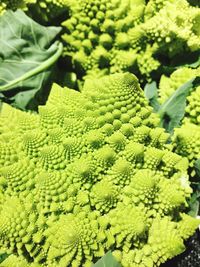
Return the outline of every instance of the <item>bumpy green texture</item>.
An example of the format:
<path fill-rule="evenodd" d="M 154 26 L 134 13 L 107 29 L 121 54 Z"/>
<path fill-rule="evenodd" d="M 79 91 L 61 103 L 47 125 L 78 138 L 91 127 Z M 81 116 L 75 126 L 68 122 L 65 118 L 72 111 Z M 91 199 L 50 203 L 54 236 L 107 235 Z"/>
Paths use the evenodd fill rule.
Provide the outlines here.
<path fill-rule="evenodd" d="M 188 163 L 186 159 L 168 150 L 165 145 L 168 141 L 169 136 L 163 129 L 158 127 L 159 120 L 147 103 L 136 77 L 131 74 L 117 74 L 97 80 L 87 80 L 81 93 L 54 85 L 46 105 L 39 107 L 39 115 L 19 111 L 4 103 L 1 113 L 0 120 L 0 244 L 1 251 L 12 255 L 1 266 L 14 266 L 16 260 L 23 266 L 64 267 L 69 266 L 76 267 L 80 266 L 89 267 L 110 249 L 124 267 L 154 267 L 184 251 L 184 240 L 193 233 L 200 222 L 183 213 L 185 207 L 192 191 L 188 181 L 187 171 Z"/>
<path fill-rule="evenodd" d="M 185 121 L 188 121 L 199 126 L 200 128 L 200 86 L 197 86 L 194 91 L 193 90 L 187 98 L 187 106 L 185 110 L 186 114 L 185 115 Z M 200 68 L 199 70 L 199 77 L 200 75 Z"/>
<path fill-rule="evenodd" d="M 175 129 L 175 133 L 173 137 L 173 150 L 178 154 L 188 158 L 190 167 L 192 168 L 192 172 L 191 175 L 194 176 L 195 174 L 195 170 L 193 169 L 195 161 L 200 158 L 200 124 L 198 123 L 197 125 L 187 122 L 184 124 L 179 128 Z"/>
<path fill-rule="evenodd" d="M 102 76 L 107 74 L 125 71 L 129 71 L 139 75 L 142 80 L 150 80 L 152 72 L 158 71 L 162 64 L 166 64 L 166 60 L 160 60 L 164 57 L 168 62 L 173 57 L 178 54 L 199 50 L 200 36 L 199 28 L 200 8 L 191 6 L 186 0 L 180 0 L 176 1 L 172 0 L 157 0 L 149 1 L 147 5 L 144 0 L 113 0 L 109 1 L 105 0 L 78 0 L 76 5 L 72 5 L 71 17 L 62 24 L 66 31 L 62 37 L 65 49 L 64 56 L 71 56 L 74 67 L 79 77 L 83 77 Z"/>
<path fill-rule="evenodd" d="M 147 4 L 145 10 L 145 18 L 150 18 L 152 17 L 163 8 L 166 4 L 168 2 L 172 3 L 176 1 L 174 0 L 150 0 L 146 2 L 148 3 Z"/>

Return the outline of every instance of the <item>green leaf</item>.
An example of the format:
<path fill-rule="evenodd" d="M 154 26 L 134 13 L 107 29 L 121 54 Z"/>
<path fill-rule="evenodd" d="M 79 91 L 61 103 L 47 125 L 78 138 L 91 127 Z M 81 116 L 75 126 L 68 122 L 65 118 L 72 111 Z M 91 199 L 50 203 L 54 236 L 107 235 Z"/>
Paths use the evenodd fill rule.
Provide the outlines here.
<path fill-rule="evenodd" d="M 179 126 L 181 121 L 184 116 L 186 104 L 186 98 L 188 95 L 191 88 L 195 88 L 196 86 L 200 84 L 200 78 L 196 77 L 187 82 L 176 90 L 164 103 L 160 108 L 158 112 L 160 114 L 161 120 L 161 126 L 165 128 L 168 132 L 172 133 L 174 128 Z"/>
<path fill-rule="evenodd" d="M 117 262 L 115 258 L 113 256 L 110 250 L 109 252 L 108 252 L 97 262 L 93 265 L 91 266 L 94 267 L 121 267 L 121 264 Z"/>
<path fill-rule="evenodd" d="M 8 11 L 3 14 L 0 18 L 0 76 L 0 91 L 7 99 L 11 99 L 18 106 L 21 102 L 21 108 L 25 108 L 29 102 L 33 99 L 38 91 L 43 87 L 44 87 L 53 69 L 52 67 L 61 55 L 62 51 L 62 45 L 59 41 L 54 42 L 55 38 L 62 29 L 59 27 L 45 27 L 35 22 L 30 18 L 21 10 L 17 10 L 16 12 Z"/>
<path fill-rule="evenodd" d="M 2 263 L 9 255 L 5 253 L 1 254 L 0 252 L 0 263 Z"/>
<path fill-rule="evenodd" d="M 145 85 L 144 89 L 144 93 L 146 97 L 149 101 L 150 105 L 154 108 L 154 111 L 158 111 L 160 107 L 160 105 L 158 101 L 158 93 L 157 95 L 158 89 L 155 81 L 151 82 L 153 83 L 147 84 Z"/>
<path fill-rule="evenodd" d="M 200 158 L 198 159 L 197 159 L 194 166 L 195 168 L 196 173 L 199 179 L 200 177 Z"/>
<path fill-rule="evenodd" d="M 199 209 L 199 195 L 196 193 L 194 193 L 191 198 L 189 202 L 189 210 L 188 214 L 193 217 L 196 217 L 198 215 Z"/>

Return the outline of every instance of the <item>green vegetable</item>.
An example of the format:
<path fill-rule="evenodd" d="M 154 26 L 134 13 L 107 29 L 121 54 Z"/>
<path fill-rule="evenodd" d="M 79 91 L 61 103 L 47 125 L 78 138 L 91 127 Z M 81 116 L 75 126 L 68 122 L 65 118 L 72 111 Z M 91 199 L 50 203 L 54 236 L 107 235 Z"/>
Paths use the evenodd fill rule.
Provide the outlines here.
<path fill-rule="evenodd" d="M 39 106 L 39 114 L 21 111 L 3 103 L 0 119 L 0 243 L 1 251 L 10 255 L 0 266 L 11 266 L 17 262 L 24 266 L 38 267 L 73 266 L 91 266 L 108 251 L 112 250 L 112 254 L 123 267 L 157 266 L 185 250 L 184 242 L 197 228 L 199 221 L 183 213 L 192 191 L 187 174 L 188 160 L 170 151 L 167 147 L 169 136 L 164 129 L 159 127 L 159 119 L 147 102 L 135 76 L 129 73 L 117 74 L 97 80 L 87 80 L 81 93 L 54 84 L 46 106 Z"/>
<path fill-rule="evenodd" d="M 195 165 L 196 160 L 200 158 L 200 126 L 190 123 L 184 123 L 180 128 L 176 128 L 175 131 L 173 138 L 173 149 L 176 153 L 188 158 L 192 171 L 191 176 L 195 176 L 196 172 L 194 168 L 194 163 Z"/>
<path fill-rule="evenodd" d="M 0 50 L 0 92 L 4 94 L 4 97 L 10 96 L 15 105 L 24 109 L 40 90 L 45 88 L 45 84 L 53 71 L 52 66 L 56 63 L 62 52 L 62 44 L 57 41 L 53 41 L 61 29 L 58 27 L 45 27 L 38 24 L 28 17 L 21 11 L 19 10 L 15 12 L 7 11 L 0 18 L 1 37 Z"/>
<path fill-rule="evenodd" d="M 142 82 L 151 82 L 153 77 L 158 78 L 163 67 L 170 66 L 176 56 L 180 57 L 187 53 L 188 57 L 199 51 L 199 44 L 200 40 L 199 29 L 199 24 L 200 8 L 191 6 L 186 0 L 156 0 L 148 1 L 147 5 L 144 0 L 133 1 L 129 0 L 113 0 L 109 1 L 101 0 L 95 1 L 89 0 L 81 0 L 76 3 L 71 5 L 71 17 L 62 23 L 65 30 L 62 36 L 64 47 L 64 56 L 71 56 L 73 67 L 80 78 L 95 77 L 103 76 L 112 73 L 127 71 L 137 74 Z"/>

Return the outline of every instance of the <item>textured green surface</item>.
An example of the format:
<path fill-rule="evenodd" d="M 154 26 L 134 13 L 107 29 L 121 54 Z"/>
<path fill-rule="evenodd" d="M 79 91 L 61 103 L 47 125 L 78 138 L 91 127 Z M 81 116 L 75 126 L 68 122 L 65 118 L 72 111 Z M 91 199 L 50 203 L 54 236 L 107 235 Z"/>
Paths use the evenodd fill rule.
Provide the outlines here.
<path fill-rule="evenodd" d="M 17 255 L 7 258 L 1 266 L 12 266 L 16 260 L 24 266 L 90 266 L 112 248 L 113 254 L 123 267 L 154 267 L 184 251 L 184 241 L 193 233 L 199 222 L 182 212 L 187 205 L 186 201 L 192 192 L 188 180 L 187 171 L 188 161 L 167 149 L 168 135 L 163 129 L 158 127 L 159 119 L 147 102 L 135 76 L 127 73 L 115 75 L 97 80 L 88 80 L 81 93 L 54 85 L 46 106 L 40 106 L 38 115 L 20 111 L 3 104 L 0 120 L 0 167 L 0 219 L 0 246 L 4 252 Z M 25 263 L 28 259 L 34 263 Z"/>
<path fill-rule="evenodd" d="M 191 6 L 186 0 L 149 1 L 146 5 L 144 0 L 137 1 L 129 0 L 113 0 L 109 1 L 103 0 L 94 1 L 90 0 L 79 0 L 76 5 L 72 5 L 70 18 L 62 23 L 65 31 L 62 37 L 65 49 L 64 55 L 72 57 L 72 62 L 76 71 L 80 77 L 89 76 L 102 76 L 106 74 L 124 71 L 129 71 L 139 75 L 142 81 L 151 80 L 153 75 L 158 75 L 164 64 L 168 65 L 174 57 L 199 50 L 199 18 L 200 12 L 199 8 Z"/>

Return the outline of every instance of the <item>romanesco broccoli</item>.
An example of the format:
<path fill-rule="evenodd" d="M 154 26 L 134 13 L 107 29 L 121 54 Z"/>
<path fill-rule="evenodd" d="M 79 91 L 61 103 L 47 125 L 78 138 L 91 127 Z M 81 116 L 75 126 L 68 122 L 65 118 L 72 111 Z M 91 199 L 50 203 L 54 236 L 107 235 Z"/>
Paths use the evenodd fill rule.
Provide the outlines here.
<path fill-rule="evenodd" d="M 170 61 L 172 57 L 185 51 L 189 52 L 198 50 L 200 40 L 199 25 L 200 9 L 191 5 L 185 0 L 164 0 L 166 1 L 155 0 L 149 1 L 147 5 L 144 0 L 139 0 L 135 1 L 131 0 L 110 0 L 112 1 L 100 0 L 95 1 L 89 0 L 79 0 L 76 5 L 71 6 L 71 17 L 62 23 L 65 32 L 62 36 L 64 47 L 64 56 L 70 56 L 75 69 L 78 74 L 79 78 L 84 77 L 102 76 L 107 74 L 125 71 L 129 71 L 139 75 L 142 80 L 150 80 L 152 73 L 159 70 L 163 63 L 162 57 Z"/>
<path fill-rule="evenodd" d="M 184 240 L 193 233 L 200 222 L 182 212 L 192 191 L 189 184 L 187 173 L 188 163 L 186 159 L 168 150 L 166 144 L 170 136 L 163 129 L 158 127 L 159 119 L 147 102 L 135 76 L 129 73 L 117 74 L 97 80 L 87 80 L 81 93 L 54 84 L 46 106 L 39 106 L 39 114 L 23 112 L 3 103 L 0 119 L 0 242 L 1 250 L 10 255 L 0 266 L 15 266 L 16 261 L 23 266 L 29 267 L 83 266 L 88 267 L 111 248 L 115 257 L 126 267 L 156 267 L 184 250 Z"/>

